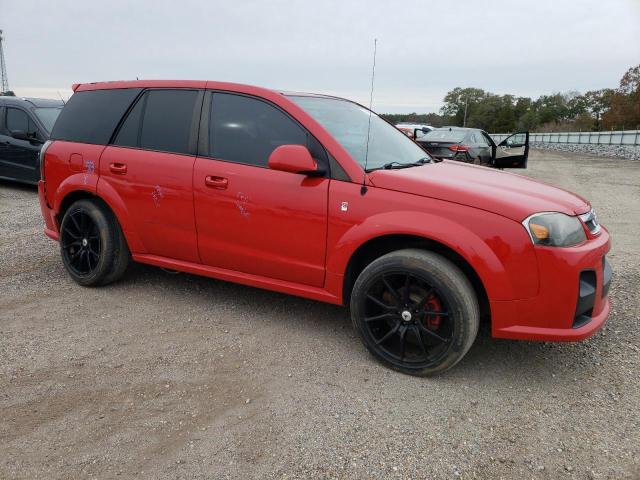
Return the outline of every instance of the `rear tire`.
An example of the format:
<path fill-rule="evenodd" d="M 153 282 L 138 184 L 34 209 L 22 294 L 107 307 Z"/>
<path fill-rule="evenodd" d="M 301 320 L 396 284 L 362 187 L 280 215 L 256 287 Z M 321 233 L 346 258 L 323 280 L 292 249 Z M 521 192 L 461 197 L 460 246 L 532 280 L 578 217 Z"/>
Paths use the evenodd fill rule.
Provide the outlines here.
<path fill-rule="evenodd" d="M 406 249 L 393 252 L 376 259 L 362 271 L 355 283 L 351 298 L 351 314 L 354 327 L 359 334 L 365 346 L 376 358 L 389 367 L 410 375 L 427 376 L 440 373 L 452 367 L 463 358 L 475 340 L 479 324 L 479 306 L 473 287 L 460 269 L 450 261 L 435 253 L 417 249 Z"/>
<path fill-rule="evenodd" d="M 96 200 L 83 199 L 72 204 L 65 213 L 60 228 L 60 247 L 63 264 L 74 281 L 83 286 L 94 286 L 108 284 L 120 278 L 125 272 L 130 260 L 130 253 L 122 231 L 114 214 L 106 207 Z"/>

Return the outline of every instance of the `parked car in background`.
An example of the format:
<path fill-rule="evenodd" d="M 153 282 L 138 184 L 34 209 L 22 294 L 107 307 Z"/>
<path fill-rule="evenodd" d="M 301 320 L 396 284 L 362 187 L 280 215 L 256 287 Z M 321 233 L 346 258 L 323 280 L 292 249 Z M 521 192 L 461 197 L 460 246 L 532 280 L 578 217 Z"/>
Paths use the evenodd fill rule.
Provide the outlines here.
<path fill-rule="evenodd" d="M 429 132 L 436 128 L 429 125 L 423 124 L 403 123 L 399 123 L 394 126 L 404 133 L 410 138 L 414 140 L 421 138 Z"/>
<path fill-rule="evenodd" d="M 607 295 L 612 275 L 606 255 L 610 247 L 609 233 L 599 225 L 590 203 L 579 196 L 529 178 L 451 161 L 434 161 L 415 142 L 366 108 L 344 99 L 319 95 L 283 93 L 251 86 L 205 81 L 133 81 L 77 85 L 42 151 L 39 199 L 47 236 L 59 242 L 62 261 L 70 277 L 83 286 L 101 286 L 121 278 L 131 260 L 152 265 L 268 289 L 350 307 L 352 322 L 367 349 L 388 366 L 413 375 L 430 375 L 444 371 L 460 361 L 474 342 L 481 317 L 488 320 L 494 337 L 550 341 L 576 341 L 590 336 L 606 322 L 610 307 Z"/>
<path fill-rule="evenodd" d="M 15 96 L 0 96 L 0 178 L 30 184 L 37 184 L 40 177 L 39 154 L 42 144 L 47 140 L 55 122 L 63 106 L 63 102 L 59 100 L 13 97 Z"/>
<path fill-rule="evenodd" d="M 480 129 L 456 127 L 443 127 L 431 131 L 416 140 L 429 154 L 437 158 L 460 161 L 499 168 L 526 168 L 529 148 L 529 132 L 518 132 L 506 138 L 497 145 L 495 143 L 488 133 Z"/>

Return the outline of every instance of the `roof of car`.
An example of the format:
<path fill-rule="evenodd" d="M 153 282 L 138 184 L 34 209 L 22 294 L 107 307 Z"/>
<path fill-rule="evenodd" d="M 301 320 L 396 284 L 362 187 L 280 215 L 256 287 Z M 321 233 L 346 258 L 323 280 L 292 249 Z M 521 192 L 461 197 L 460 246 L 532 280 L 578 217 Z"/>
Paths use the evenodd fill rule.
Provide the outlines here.
<path fill-rule="evenodd" d="M 304 96 L 345 100 L 350 101 L 341 97 L 324 94 L 278 90 L 245 84 L 226 82 L 195 80 L 122 80 L 118 81 L 111 81 L 76 84 L 72 86 L 74 92 L 94 90 L 130 88 L 204 88 L 244 92 L 277 94 L 287 96 Z"/>
<path fill-rule="evenodd" d="M 47 99 L 26 97 L 6 96 L 0 96 L 0 105 L 6 105 L 25 106 L 25 104 L 31 104 L 28 106 L 32 106 L 37 108 L 56 107 L 61 107 L 64 105 L 64 101 L 53 99 Z"/>
<path fill-rule="evenodd" d="M 400 122 L 395 125 L 397 127 L 418 128 L 427 127 L 433 129 L 437 128 L 428 124 L 424 124 L 405 122 Z"/>
<path fill-rule="evenodd" d="M 449 130 L 468 131 L 483 131 L 482 129 L 476 128 L 465 127 L 449 126 L 443 126 L 445 127 L 441 127 L 434 129 L 437 130 Z"/>

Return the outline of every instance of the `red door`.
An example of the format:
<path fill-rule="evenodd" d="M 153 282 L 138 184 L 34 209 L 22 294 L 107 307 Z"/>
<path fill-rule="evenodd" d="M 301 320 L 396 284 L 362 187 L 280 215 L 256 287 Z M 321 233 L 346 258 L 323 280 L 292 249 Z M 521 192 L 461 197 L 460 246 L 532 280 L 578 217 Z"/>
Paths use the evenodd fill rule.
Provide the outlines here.
<path fill-rule="evenodd" d="M 209 117 L 200 133 L 201 147 L 208 156 L 197 157 L 194 169 L 194 203 L 200 258 L 204 264 L 246 273 L 320 287 L 324 284 L 328 189 L 330 179 L 272 170 L 266 167 L 270 153 L 281 144 L 314 145 L 310 149 L 312 153 L 322 148 L 302 127 L 276 107 L 259 99 L 239 95 L 216 93 L 205 98 L 204 108 Z"/>
<path fill-rule="evenodd" d="M 200 257 L 204 264 L 247 273 L 321 287 L 324 283 L 324 269 L 327 223 L 327 197 L 329 180 L 324 178 L 311 178 L 291 173 L 203 158 L 197 158 L 194 171 L 194 198 Z"/>
<path fill-rule="evenodd" d="M 109 183 L 123 200 L 135 228 L 148 253 L 186 261 L 199 262 L 191 185 L 195 157 L 177 154 L 156 152 L 110 146 L 102 154 L 100 164 L 100 180 Z"/>
<path fill-rule="evenodd" d="M 197 134 L 197 121 L 202 103 L 202 92 L 186 89 L 149 89 L 141 95 L 123 123 L 112 145 L 105 150 L 100 160 L 100 181 L 108 183 L 122 199 L 135 228 L 148 253 L 180 260 L 199 262 L 193 205 L 193 193 L 192 186 Z"/>

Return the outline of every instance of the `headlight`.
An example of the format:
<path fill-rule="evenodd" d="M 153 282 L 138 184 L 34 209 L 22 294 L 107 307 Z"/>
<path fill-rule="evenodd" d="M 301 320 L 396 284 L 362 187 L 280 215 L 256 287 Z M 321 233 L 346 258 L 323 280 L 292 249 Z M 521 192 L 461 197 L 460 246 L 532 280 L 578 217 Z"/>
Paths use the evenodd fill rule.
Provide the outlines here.
<path fill-rule="evenodd" d="M 563 247 L 573 246 L 586 240 L 586 235 L 583 227 L 578 217 L 565 215 L 565 214 L 554 212 L 544 213 L 535 214 L 527 218 L 523 223 L 535 245 Z"/>

